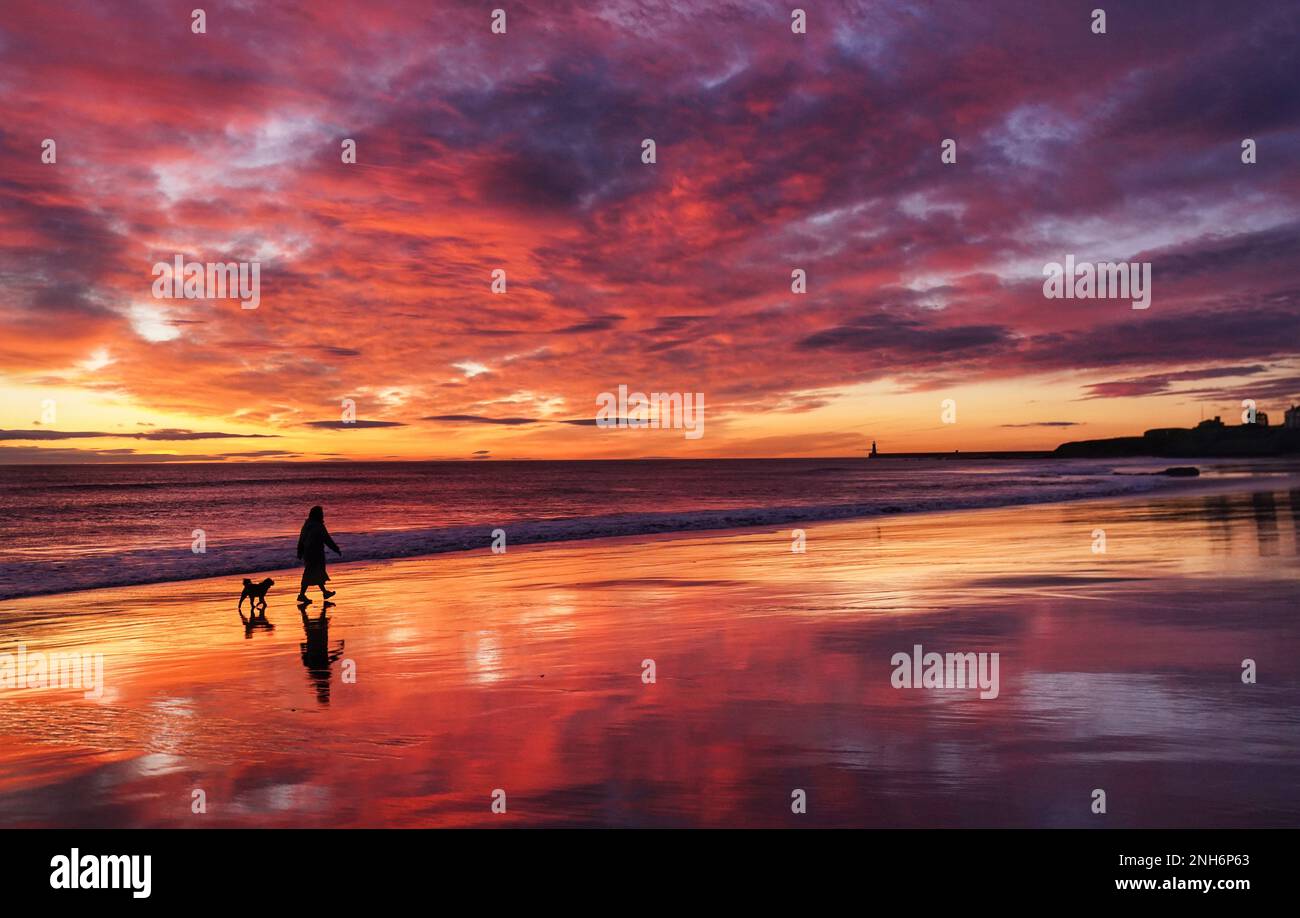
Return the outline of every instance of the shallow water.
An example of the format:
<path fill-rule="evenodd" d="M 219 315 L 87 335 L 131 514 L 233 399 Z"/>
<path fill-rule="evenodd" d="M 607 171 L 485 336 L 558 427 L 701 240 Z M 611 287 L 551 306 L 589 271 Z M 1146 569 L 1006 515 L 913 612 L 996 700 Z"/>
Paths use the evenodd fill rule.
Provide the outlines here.
<path fill-rule="evenodd" d="M 666 826 L 1236 826 L 1300 824 L 1300 638 L 1294 615 L 1300 571 L 1300 490 L 1090 502 L 832 523 L 807 527 L 807 552 L 792 553 L 789 529 L 605 540 L 330 567 L 339 593 L 325 644 L 337 660 L 303 659 L 304 630 L 286 573 L 271 595 L 268 630 L 245 631 L 234 611 L 238 581 L 225 580 L 118 589 L 0 603 L 0 651 L 70 649 L 104 653 L 104 696 L 88 701 L 75 689 L 0 690 L 0 825 L 298 826 L 613 825 Z M 893 689 L 891 657 L 918 644 L 938 652 L 999 652 L 998 698 L 980 701 L 975 690 Z M 1239 676 L 1246 657 L 1258 664 L 1258 685 L 1244 685 Z M 1096 787 L 1108 794 L 1104 817 L 1089 810 Z M 807 814 L 790 812 L 795 788 L 807 792 Z M 506 813 L 490 812 L 494 789 L 506 792 Z M 1106 554 L 1094 554 L 1095 529 L 1105 529 Z M 191 812 L 195 790 L 203 791 L 207 813 Z M 654 660 L 656 682 L 642 681 L 645 660 Z"/>

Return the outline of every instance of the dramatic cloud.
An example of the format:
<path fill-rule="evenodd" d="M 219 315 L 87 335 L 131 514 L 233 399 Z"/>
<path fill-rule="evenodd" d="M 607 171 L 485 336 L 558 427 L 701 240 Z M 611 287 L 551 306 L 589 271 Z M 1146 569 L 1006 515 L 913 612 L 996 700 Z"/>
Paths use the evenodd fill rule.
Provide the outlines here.
<path fill-rule="evenodd" d="M 446 422 L 482 424 L 492 424 L 513 426 L 539 423 L 536 419 L 516 417 L 510 417 L 496 418 L 472 415 L 440 415 L 424 417 L 420 420 Z"/>
<path fill-rule="evenodd" d="M 1093 383 L 1085 387 L 1089 394 L 1087 398 L 1128 397 L 1155 395 L 1171 393 L 1178 382 L 1253 376 L 1265 371 L 1266 367 L 1259 365 L 1244 366 L 1233 366 L 1144 375 L 1139 377 Z M 1291 391 L 1294 387 L 1293 383 L 1285 387 Z"/>
<path fill-rule="evenodd" d="M 241 434 L 218 432 L 202 432 L 174 429 L 157 430 L 142 432 L 111 432 L 65 431 L 51 429 L 33 430 L 12 430 L 0 429 L 0 440 L 35 441 L 98 438 L 124 438 L 155 441 L 182 441 L 237 438 L 241 439 L 262 438 L 273 438 L 277 435 L 253 434 Z"/>
<path fill-rule="evenodd" d="M 0 465 L 12 464 L 67 463 L 73 464 L 88 463 L 165 463 L 188 462 L 218 462 L 233 459 L 241 461 L 258 460 L 291 460 L 301 458 L 301 454 L 275 451 L 236 452 L 223 454 L 185 454 L 142 452 L 118 449 L 104 450 L 86 450 L 73 448 L 17 447 L 0 446 Z"/>
<path fill-rule="evenodd" d="M 884 314 L 856 320 L 850 324 L 818 332 L 801 340 L 798 346 L 804 349 L 826 349 L 869 353 L 881 361 L 882 368 L 893 368 L 908 361 L 958 359 L 967 356 L 1001 352 L 1010 349 L 1011 335 L 1008 329 L 988 325 L 944 327 L 928 327 L 922 321 L 905 316 L 889 316 Z"/>
<path fill-rule="evenodd" d="M 52 398 L 70 427 L 92 432 L 146 418 L 163 441 L 166 429 L 250 429 L 303 456 L 442 456 L 773 455 L 860 449 L 880 432 L 892 449 L 1054 445 L 1052 430 L 1023 417 L 1076 417 L 1100 435 L 1143 429 L 1150 415 L 1196 417 L 1187 399 L 1227 404 L 1243 390 L 1279 403 L 1300 396 L 1300 19 L 1285 1 L 1152 0 L 1111 15 L 1106 36 L 1091 34 L 1088 5 L 1001 0 L 977 3 L 844 2 L 810 9 L 807 35 L 792 34 L 787 11 L 762 4 L 555 1 L 512 8 L 508 35 L 491 34 L 488 7 L 423 2 L 235 4 L 208 10 L 208 34 L 191 35 L 189 5 L 6 1 L 0 23 L 0 425 L 23 429 Z M 705 439 L 594 436 L 594 398 L 623 384 L 644 391 L 704 392 L 710 418 Z M 1045 300 L 1042 265 L 1065 258 L 1152 263 L 1153 295 L 1147 311 L 1117 300 Z M 236 299 L 155 299 L 151 266 L 179 254 L 190 260 L 260 262 L 260 306 L 243 310 Z M 938 391 L 962 401 L 961 424 L 938 427 Z M 370 420 L 324 422 L 349 398 Z M 57 163 L 41 162 L 42 139 L 57 141 Z M 940 161 L 943 139 L 957 141 L 957 162 Z M 1241 162 L 1246 137 L 1257 144 L 1257 163 Z M 645 138 L 656 141 L 656 163 L 641 162 Z M 342 161 L 343 140 L 356 141 L 356 164 Z"/>

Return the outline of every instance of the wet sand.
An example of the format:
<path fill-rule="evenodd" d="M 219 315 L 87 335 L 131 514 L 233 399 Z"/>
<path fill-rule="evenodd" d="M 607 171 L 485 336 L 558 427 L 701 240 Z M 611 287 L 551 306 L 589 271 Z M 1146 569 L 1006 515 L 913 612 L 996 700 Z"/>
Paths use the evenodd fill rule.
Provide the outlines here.
<path fill-rule="evenodd" d="M 104 692 L 94 700 L 75 689 L 0 689 L 0 826 L 1038 826 L 1131 827 L 1300 825 L 1300 626 L 1300 490 L 1076 503 L 809 525 L 805 553 L 792 553 L 790 529 L 603 540 L 379 563 L 331 564 L 337 596 L 326 636 L 313 628 L 311 653 L 294 597 L 296 571 L 274 572 L 267 628 L 246 631 L 236 614 L 238 578 L 84 592 L 0 603 L 0 653 L 70 650 L 104 654 Z M 895 689 L 891 657 L 917 644 L 927 651 L 999 653 L 1000 692 L 989 701 L 968 689 Z M 1241 682 L 1246 657 L 1258 664 L 1258 685 Z M 1095 788 L 1107 792 L 1107 814 L 1090 811 Z M 791 813 L 793 790 L 806 791 L 807 813 Z M 490 810 L 495 789 L 506 791 L 506 813 Z M 1106 554 L 1092 552 L 1098 528 L 1106 530 Z M 202 791 L 207 812 L 193 813 L 194 791 Z M 655 682 L 642 681 L 645 660 L 654 660 Z"/>

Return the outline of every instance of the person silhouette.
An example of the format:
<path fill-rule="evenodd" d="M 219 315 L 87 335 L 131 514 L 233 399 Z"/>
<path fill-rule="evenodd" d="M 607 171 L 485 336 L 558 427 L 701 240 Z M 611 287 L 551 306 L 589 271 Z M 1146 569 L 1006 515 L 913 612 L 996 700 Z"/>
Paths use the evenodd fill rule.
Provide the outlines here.
<path fill-rule="evenodd" d="M 312 507 L 300 532 L 297 549 L 297 555 L 304 563 L 304 569 L 297 601 L 304 606 L 312 601 L 306 595 L 306 588 L 311 585 L 319 586 L 325 599 L 330 598 L 336 594 L 325 586 L 329 578 L 325 565 L 325 548 L 328 547 L 341 556 L 342 552 L 332 539 L 325 525 L 322 506 Z"/>

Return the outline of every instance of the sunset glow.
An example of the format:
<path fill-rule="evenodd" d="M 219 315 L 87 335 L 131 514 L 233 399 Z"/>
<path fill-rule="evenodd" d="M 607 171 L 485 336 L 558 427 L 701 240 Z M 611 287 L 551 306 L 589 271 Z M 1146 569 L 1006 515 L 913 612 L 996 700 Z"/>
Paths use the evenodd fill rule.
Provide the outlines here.
<path fill-rule="evenodd" d="M 812 11 L 808 35 L 791 35 L 785 8 L 559 4 L 512 9 L 508 35 L 491 35 L 477 6 L 435 10 L 422 1 L 369 7 L 323 2 L 209 9 L 207 34 L 190 33 L 189 6 L 167 3 L 117 29 L 118 4 L 76 3 L 57 16 L 35 0 L 10 0 L 0 18 L 0 429 L 0 462 L 196 459 L 736 457 L 862 455 L 876 439 L 889 451 L 1031 449 L 1238 414 L 1243 397 L 1278 415 L 1300 392 L 1300 175 L 1296 16 L 1282 4 L 1241 18 L 1226 4 L 1141 4 L 1105 37 L 1076 26 L 1087 5 L 877 3 Z M 632 436 L 591 426 L 599 393 L 620 386 L 706 395 L 707 435 L 693 441 L 672 430 Z M 1065 257 L 1152 263 L 1154 296 L 1143 312 L 1121 301 L 1044 299 L 1042 266 Z M 261 300 L 154 298 L 152 266 L 180 255 L 197 262 L 260 262 Z M 940 423 L 941 400 L 957 402 L 957 424 Z M 957 140 L 957 162 L 940 163 L 943 139 Z M 1242 139 L 1257 142 L 1258 162 L 1242 164 Z M 791 292 L 792 270 L 807 271 L 807 293 Z M 340 423 L 343 400 L 355 401 L 357 424 Z M 656 163 L 641 162 L 644 138 L 657 141 Z M 57 141 L 57 163 L 41 161 L 44 139 Z M 493 270 L 506 271 L 507 292 L 492 292 Z M 341 161 L 344 140 L 356 141 L 356 164 Z"/>

